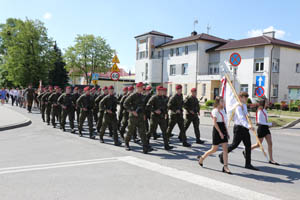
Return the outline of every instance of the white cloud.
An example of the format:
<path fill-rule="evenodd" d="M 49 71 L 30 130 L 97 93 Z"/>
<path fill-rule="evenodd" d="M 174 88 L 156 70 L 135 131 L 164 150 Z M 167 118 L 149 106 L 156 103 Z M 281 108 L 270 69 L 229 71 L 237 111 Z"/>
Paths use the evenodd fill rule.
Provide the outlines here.
<path fill-rule="evenodd" d="M 46 12 L 43 16 L 44 19 L 49 20 L 52 18 L 52 14 L 50 12 Z"/>
<path fill-rule="evenodd" d="M 250 37 L 255 37 L 260 36 L 265 32 L 275 31 L 275 37 L 279 39 L 285 38 L 284 37 L 286 33 L 284 30 L 275 29 L 273 26 L 270 26 L 264 29 L 253 29 L 247 32 L 247 36 Z"/>

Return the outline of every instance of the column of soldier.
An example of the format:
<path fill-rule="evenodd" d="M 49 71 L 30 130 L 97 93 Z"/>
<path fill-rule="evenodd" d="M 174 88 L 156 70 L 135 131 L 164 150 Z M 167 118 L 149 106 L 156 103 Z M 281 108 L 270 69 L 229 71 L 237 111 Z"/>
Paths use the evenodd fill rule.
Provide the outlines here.
<path fill-rule="evenodd" d="M 178 138 L 184 147 L 189 147 L 192 145 L 187 142 L 186 131 L 192 122 L 196 139 L 196 143 L 201 144 L 205 143 L 200 138 L 199 124 L 200 106 L 197 97 L 197 89 L 192 87 L 190 95 L 183 99 L 181 85 L 176 85 L 176 94 L 170 97 L 167 96 L 167 89 L 162 86 L 156 86 L 156 95 L 153 95 L 151 86 L 144 87 L 142 82 L 136 84 L 135 88 L 132 86 L 123 88 L 123 95 L 116 97 L 113 86 L 105 87 L 97 89 L 95 88 L 85 87 L 82 94 L 76 86 L 73 90 L 70 86 L 65 88 L 65 93 L 62 94 L 60 88 L 55 86 L 53 91 L 52 85 L 43 89 L 36 99 L 38 99 L 41 112 L 42 120 L 50 126 L 50 121 L 55 129 L 57 120 L 62 130 L 65 131 L 66 119 L 68 117 L 71 130 L 71 133 L 75 133 L 74 120 L 76 115 L 78 126 L 78 133 L 81 138 L 83 135 L 83 126 L 87 117 L 90 138 L 95 139 L 93 123 L 95 121 L 100 143 L 104 143 L 104 135 L 107 128 L 116 146 L 121 146 L 119 134 L 125 144 L 125 150 L 131 150 L 129 143 L 132 138 L 135 143 L 142 141 L 143 153 L 147 154 L 153 150 L 150 143 L 151 136 L 155 141 L 160 136 L 156 133 L 159 124 L 161 131 L 165 150 L 170 150 L 174 148 L 170 144 L 169 139 L 173 136 L 172 131 L 177 123 L 180 131 Z M 212 137 L 212 148 L 201 156 L 198 156 L 199 165 L 203 167 L 203 162 L 205 158 L 218 150 L 218 146 L 222 145 L 223 151 L 219 156 L 220 161 L 224 166 L 222 171 L 231 174 L 228 168 L 228 153 L 237 148 L 242 140 L 245 146 L 244 156 L 246 160 L 245 167 L 249 169 L 258 170 L 251 165 L 251 150 L 260 146 L 258 143 L 251 146 L 249 131 L 255 129 L 248 124 L 245 116 L 248 115 L 246 104 L 248 97 L 248 93 L 242 92 L 239 97 L 243 105 L 237 107 L 234 117 L 234 134 L 233 143 L 227 147 L 229 136 L 226 124 L 227 120 L 226 112 L 224 112 L 224 101 L 221 97 L 217 97 L 211 115 L 214 123 Z M 265 137 L 268 144 L 272 144 L 271 134 L 268 127 L 272 124 L 267 122 L 268 118 L 266 109 L 268 104 L 267 100 L 263 99 L 256 114 L 258 127 L 257 132 L 261 143 Z M 34 91 L 31 86 L 26 90 L 27 96 L 28 111 L 31 112 L 32 98 Z M 271 145 L 269 148 L 270 164 L 280 165 L 273 160 Z M 119 111 L 117 115 L 117 106 L 119 103 Z M 183 109 L 187 110 L 186 111 L 185 119 Z M 140 139 L 136 138 L 138 133 Z"/>

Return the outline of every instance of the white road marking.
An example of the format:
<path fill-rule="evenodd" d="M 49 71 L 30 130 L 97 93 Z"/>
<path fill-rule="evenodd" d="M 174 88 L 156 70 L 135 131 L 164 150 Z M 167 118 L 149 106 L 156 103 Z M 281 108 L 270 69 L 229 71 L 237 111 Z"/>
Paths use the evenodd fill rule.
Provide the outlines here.
<path fill-rule="evenodd" d="M 126 157 L 120 157 L 117 159 L 132 165 L 133 165 L 149 170 L 165 175 L 185 181 L 211 190 L 215 190 L 217 192 L 240 199 L 255 200 L 259 199 L 268 200 L 279 200 L 278 198 L 261 193 L 251 190 L 234 185 L 223 182 L 206 177 L 195 174 L 188 172 L 165 166 L 152 162 L 137 158 L 130 156 Z"/>
<path fill-rule="evenodd" d="M 120 160 L 118 160 L 118 157 L 111 157 L 113 158 L 94 159 L 90 160 L 72 161 L 55 163 L 43 164 L 35 165 L 31 165 L 15 167 L 4 168 L 0 168 L 0 175 L 5 174 L 15 173 L 31 171 L 43 170 L 50 169 L 61 168 L 77 166 L 90 165 L 95 164 L 99 164 L 113 162 L 120 162 Z"/>

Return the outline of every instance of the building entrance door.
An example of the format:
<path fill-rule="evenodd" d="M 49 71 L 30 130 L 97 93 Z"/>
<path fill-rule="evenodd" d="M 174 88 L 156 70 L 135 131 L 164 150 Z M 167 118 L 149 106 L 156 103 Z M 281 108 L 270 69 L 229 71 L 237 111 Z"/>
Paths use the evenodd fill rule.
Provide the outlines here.
<path fill-rule="evenodd" d="M 214 93 L 214 98 L 212 99 L 215 99 L 218 95 L 219 97 L 219 88 L 214 88 L 214 92 L 213 95 Z"/>

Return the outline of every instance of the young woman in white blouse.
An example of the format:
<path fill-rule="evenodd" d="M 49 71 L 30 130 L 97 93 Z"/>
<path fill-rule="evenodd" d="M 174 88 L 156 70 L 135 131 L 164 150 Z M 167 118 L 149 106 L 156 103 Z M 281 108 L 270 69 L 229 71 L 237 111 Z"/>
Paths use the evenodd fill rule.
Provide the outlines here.
<path fill-rule="evenodd" d="M 221 97 L 217 97 L 214 104 L 214 108 L 212 111 L 212 117 L 214 124 L 212 136 L 213 140 L 211 149 L 206 152 L 202 156 L 198 156 L 199 161 L 199 165 L 203 167 L 203 161 L 210 155 L 214 153 L 218 150 L 220 143 L 223 149 L 223 155 L 224 165 L 222 171 L 226 173 L 231 174 L 231 173 L 228 167 L 228 147 L 227 147 L 229 136 L 228 131 L 226 126 L 226 122 L 227 120 L 226 115 L 224 111 L 224 101 Z"/>
<path fill-rule="evenodd" d="M 278 163 L 273 160 L 272 147 L 272 140 L 271 133 L 269 129 L 269 126 L 272 126 L 272 123 L 268 122 L 268 114 L 266 108 L 267 110 L 268 105 L 268 101 L 266 99 L 259 101 L 259 106 L 257 111 L 256 114 L 256 121 L 258 126 L 257 133 L 259 139 L 262 144 L 263 141 L 265 137 L 266 140 L 268 145 L 269 161 L 270 164 L 279 165 Z M 259 147 L 259 144 L 257 143 L 253 145 L 252 144 L 251 150 L 252 150 Z"/>

